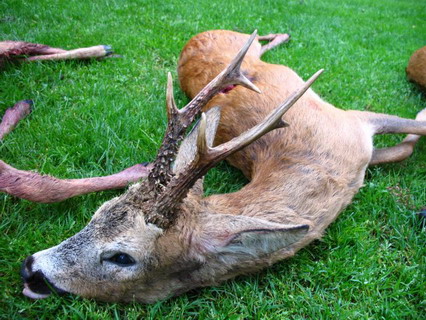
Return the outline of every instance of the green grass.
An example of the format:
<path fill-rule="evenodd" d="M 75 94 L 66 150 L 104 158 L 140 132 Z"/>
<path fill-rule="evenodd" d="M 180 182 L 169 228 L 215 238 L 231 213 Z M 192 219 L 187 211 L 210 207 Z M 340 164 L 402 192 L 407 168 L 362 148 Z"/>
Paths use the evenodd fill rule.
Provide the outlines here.
<path fill-rule="evenodd" d="M 10 68 L 0 74 L 0 114 L 20 99 L 35 99 L 35 110 L 0 145 L 0 158 L 18 168 L 31 169 L 65 178 L 110 174 L 135 163 L 154 159 L 165 128 L 164 91 L 167 71 L 171 71 L 176 79 L 176 65 L 180 50 L 190 37 L 204 30 L 221 28 L 250 33 L 257 27 L 260 34 L 288 32 L 293 36 L 290 43 L 266 54 L 264 60 L 289 65 L 305 78 L 321 67 L 327 71 L 313 87 L 323 98 L 341 108 L 385 112 L 413 118 L 426 104 L 414 87 L 406 81 L 404 69 L 411 53 L 426 43 L 426 3 L 418 0 L 387 0 L 227 1 L 219 0 L 199 1 L 195 4 L 179 0 L 165 1 L 30 1 L 8 0 L 0 3 L 0 39 L 26 40 L 69 49 L 100 44 L 110 44 L 124 58 L 87 62 L 34 63 Z M 255 275 L 243 276 L 215 287 L 202 289 L 152 305 L 126 305 L 101 303 L 76 297 L 53 297 L 40 301 L 31 301 L 23 296 L 19 272 L 21 261 L 28 255 L 56 244 L 79 231 L 88 221 L 97 207 L 118 192 L 106 192 L 79 197 L 57 204 L 46 205 L 30 203 L 0 193 L 0 318 L 55 319 L 134 319 L 138 318 L 203 319 L 423 319 L 426 315 L 426 248 L 426 236 L 413 212 L 426 204 L 426 142 L 422 139 L 411 158 L 403 162 L 369 169 L 365 185 L 349 207 L 329 229 L 321 241 L 316 241 L 293 257 Z M 207 175 L 206 190 L 211 193 L 235 190 L 245 183 L 240 173 L 224 163 Z M 391 145 L 401 140 L 400 135 L 377 138 L 378 145 Z M 176 87 L 177 102 L 182 106 L 187 100 Z"/>

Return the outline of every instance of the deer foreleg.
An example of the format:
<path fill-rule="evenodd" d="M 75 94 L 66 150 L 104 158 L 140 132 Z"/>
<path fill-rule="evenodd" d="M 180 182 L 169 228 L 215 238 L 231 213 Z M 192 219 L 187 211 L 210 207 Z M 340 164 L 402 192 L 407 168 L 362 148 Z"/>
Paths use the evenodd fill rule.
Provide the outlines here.
<path fill-rule="evenodd" d="M 81 48 L 58 53 L 43 55 L 33 56 L 26 59 L 27 61 L 44 60 L 67 60 L 80 59 L 99 58 L 107 56 L 112 54 L 112 50 L 110 46 L 100 45 L 86 48 Z"/>
<path fill-rule="evenodd" d="M 260 57 L 261 56 L 265 53 L 265 52 L 278 46 L 289 41 L 290 39 L 290 35 L 288 34 L 268 34 L 270 35 L 263 36 L 259 36 L 258 39 L 260 41 L 268 41 L 270 42 L 266 44 L 261 47 Z"/>
<path fill-rule="evenodd" d="M 0 123 L 0 141 L 10 132 L 15 128 L 19 121 L 27 116 L 31 111 L 31 107 L 33 104 L 32 100 L 25 100 L 17 102 L 13 107 L 7 109 Z"/>
<path fill-rule="evenodd" d="M 7 61 L 22 60 L 26 61 L 45 60 L 65 60 L 78 59 L 101 58 L 112 54 L 112 50 L 110 46 L 100 45 L 87 48 L 80 48 L 68 51 L 63 49 L 50 47 L 45 45 L 18 41 L 4 41 L 0 43 L 0 67 Z"/>
<path fill-rule="evenodd" d="M 151 164 L 138 164 L 112 175 L 102 177 L 98 177 L 78 179 L 58 179 L 54 177 L 43 175 L 30 171 L 19 170 L 12 167 L 0 160 L 0 192 L 4 192 L 16 197 L 25 199 L 31 201 L 45 203 L 59 202 L 72 197 L 98 191 L 123 188 L 147 176 L 151 168 Z"/>

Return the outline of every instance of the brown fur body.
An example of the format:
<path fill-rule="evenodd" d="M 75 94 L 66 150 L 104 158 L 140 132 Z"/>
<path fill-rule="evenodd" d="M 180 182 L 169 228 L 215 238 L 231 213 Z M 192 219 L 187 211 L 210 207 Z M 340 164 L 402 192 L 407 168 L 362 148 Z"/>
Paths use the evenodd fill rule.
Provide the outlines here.
<path fill-rule="evenodd" d="M 245 187 L 235 193 L 203 197 L 201 180 L 193 186 L 178 208 L 175 218 L 170 227 L 162 228 L 146 219 L 153 209 L 148 206 L 152 191 L 144 182 L 135 185 L 123 195 L 107 202 L 98 209 L 91 221 L 81 232 L 55 247 L 37 253 L 27 259 L 22 270 L 25 281 L 24 294 L 35 298 L 44 297 L 50 293 L 37 278 L 49 282 L 55 288 L 88 297 L 111 301 L 131 301 L 152 302 L 178 294 L 197 287 L 212 285 L 240 274 L 251 272 L 293 255 L 297 251 L 322 235 L 325 229 L 351 201 L 354 195 L 362 185 L 366 168 L 369 164 L 401 160 L 410 154 L 418 135 L 426 135 L 426 111 L 419 113 L 416 121 L 386 115 L 355 111 L 342 111 L 323 101 L 311 89 L 285 114 L 284 119 L 291 126 L 273 131 L 228 158 L 229 162 L 242 170 L 250 181 Z M 206 106 L 208 123 L 207 140 L 215 138 L 215 144 L 228 141 L 259 123 L 286 98 L 303 84 L 303 80 L 288 67 L 264 63 L 259 59 L 262 52 L 261 45 L 255 40 L 242 64 L 242 71 L 263 93 L 258 94 L 239 86 L 218 94 Z M 209 31 L 196 36 L 183 49 L 179 62 L 179 77 L 182 89 L 193 98 L 210 80 L 226 67 L 249 36 L 228 31 Z M 199 124 L 182 143 L 175 161 L 174 176 L 179 177 L 187 173 L 185 169 L 199 156 L 201 128 Z M 393 133 L 409 133 L 410 141 L 394 147 L 374 150 L 372 138 L 375 133 Z M 134 262 L 121 265 L 114 260 L 117 254 L 131 256 Z M 222 108 L 218 130 L 215 136 L 215 124 L 218 117 L 217 104 Z"/>
<path fill-rule="evenodd" d="M 408 67 L 407 65 L 406 71 L 408 79 L 413 82 L 426 94 L 426 45 L 413 53 L 409 60 Z"/>
<path fill-rule="evenodd" d="M 288 111 L 284 118 L 291 126 L 271 132 L 227 159 L 230 163 L 244 172 L 250 183 L 238 192 L 224 195 L 215 195 L 205 199 L 212 211 L 259 217 L 276 222 L 305 222 L 312 226 L 308 235 L 309 241 L 319 236 L 325 228 L 351 200 L 363 183 L 364 174 L 372 156 L 372 125 L 362 121 L 358 112 L 340 110 L 323 101 L 311 89 Z M 221 120 L 216 137 L 216 143 L 227 141 L 255 125 L 277 106 L 286 97 L 302 84 L 303 80 L 292 70 L 286 66 L 269 64 L 260 60 L 260 44 L 255 42 L 244 61 L 242 68 L 263 93 L 259 94 L 237 87 L 225 94 L 220 94 L 213 98 L 207 108 L 218 105 L 222 107 Z M 192 98 L 195 94 L 229 63 L 239 47 L 247 40 L 248 36 L 226 31 L 205 32 L 192 39 L 184 48 L 179 61 L 179 77 L 182 89 Z"/>

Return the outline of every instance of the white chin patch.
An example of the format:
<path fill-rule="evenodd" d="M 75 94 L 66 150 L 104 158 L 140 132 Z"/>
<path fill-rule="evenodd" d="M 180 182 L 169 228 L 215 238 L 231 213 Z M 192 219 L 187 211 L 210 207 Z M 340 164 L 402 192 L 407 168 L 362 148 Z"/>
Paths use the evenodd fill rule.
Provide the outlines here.
<path fill-rule="evenodd" d="M 23 294 L 28 297 L 34 299 L 42 299 L 46 298 L 51 294 L 42 294 L 36 293 L 32 291 L 31 290 L 28 286 L 27 284 L 24 284 Z"/>

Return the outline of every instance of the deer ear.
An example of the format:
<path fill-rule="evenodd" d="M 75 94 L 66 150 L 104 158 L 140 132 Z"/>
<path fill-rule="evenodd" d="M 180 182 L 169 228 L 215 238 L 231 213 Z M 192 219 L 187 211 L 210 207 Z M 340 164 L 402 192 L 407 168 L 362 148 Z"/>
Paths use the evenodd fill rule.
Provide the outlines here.
<path fill-rule="evenodd" d="M 196 154 L 197 150 L 197 140 L 199 132 L 199 121 L 187 136 L 182 142 L 179 149 L 174 165 L 173 170 L 176 175 L 191 162 L 192 162 Z M 206 137 L 208 146 L 212 146 L 216 133 L 220 118 L 220 107 L 217 106 L 210 109 L 206 112 Z M 199 179 L 194 185 L 191 190 L 192 193 L 202 196 L 203 192 L 203 180 Z"/>
<path fill-rule="evenodd" d="M 185 139 L 181 143 L 174 165 L 173 170 L 176 174 L 177 173 L 188 165 L 194 158 L 196 154 L 197 150 L 197 140 L 199 132 L 199 121 L 192 129 Z M 210 109 L 206 112 L 206 137 L 208 146 L 212 146 L 216 133 L 220 118 L 220 107 L 217 106 Z"/>
<path fill-rule="evenodd" d="M 301 223 L 292 225 L 275 223 L 261 219 L 243 216 L 237 216 L 217 214 L 210 218 L 204 229 L 201 239 L 201 245 L 203 249 L 225 254 L 245 254 L 253 256 L 260 256 L 272 253 L 286 248 L 302 239 L 309 230 L 309 225 Z"/>

